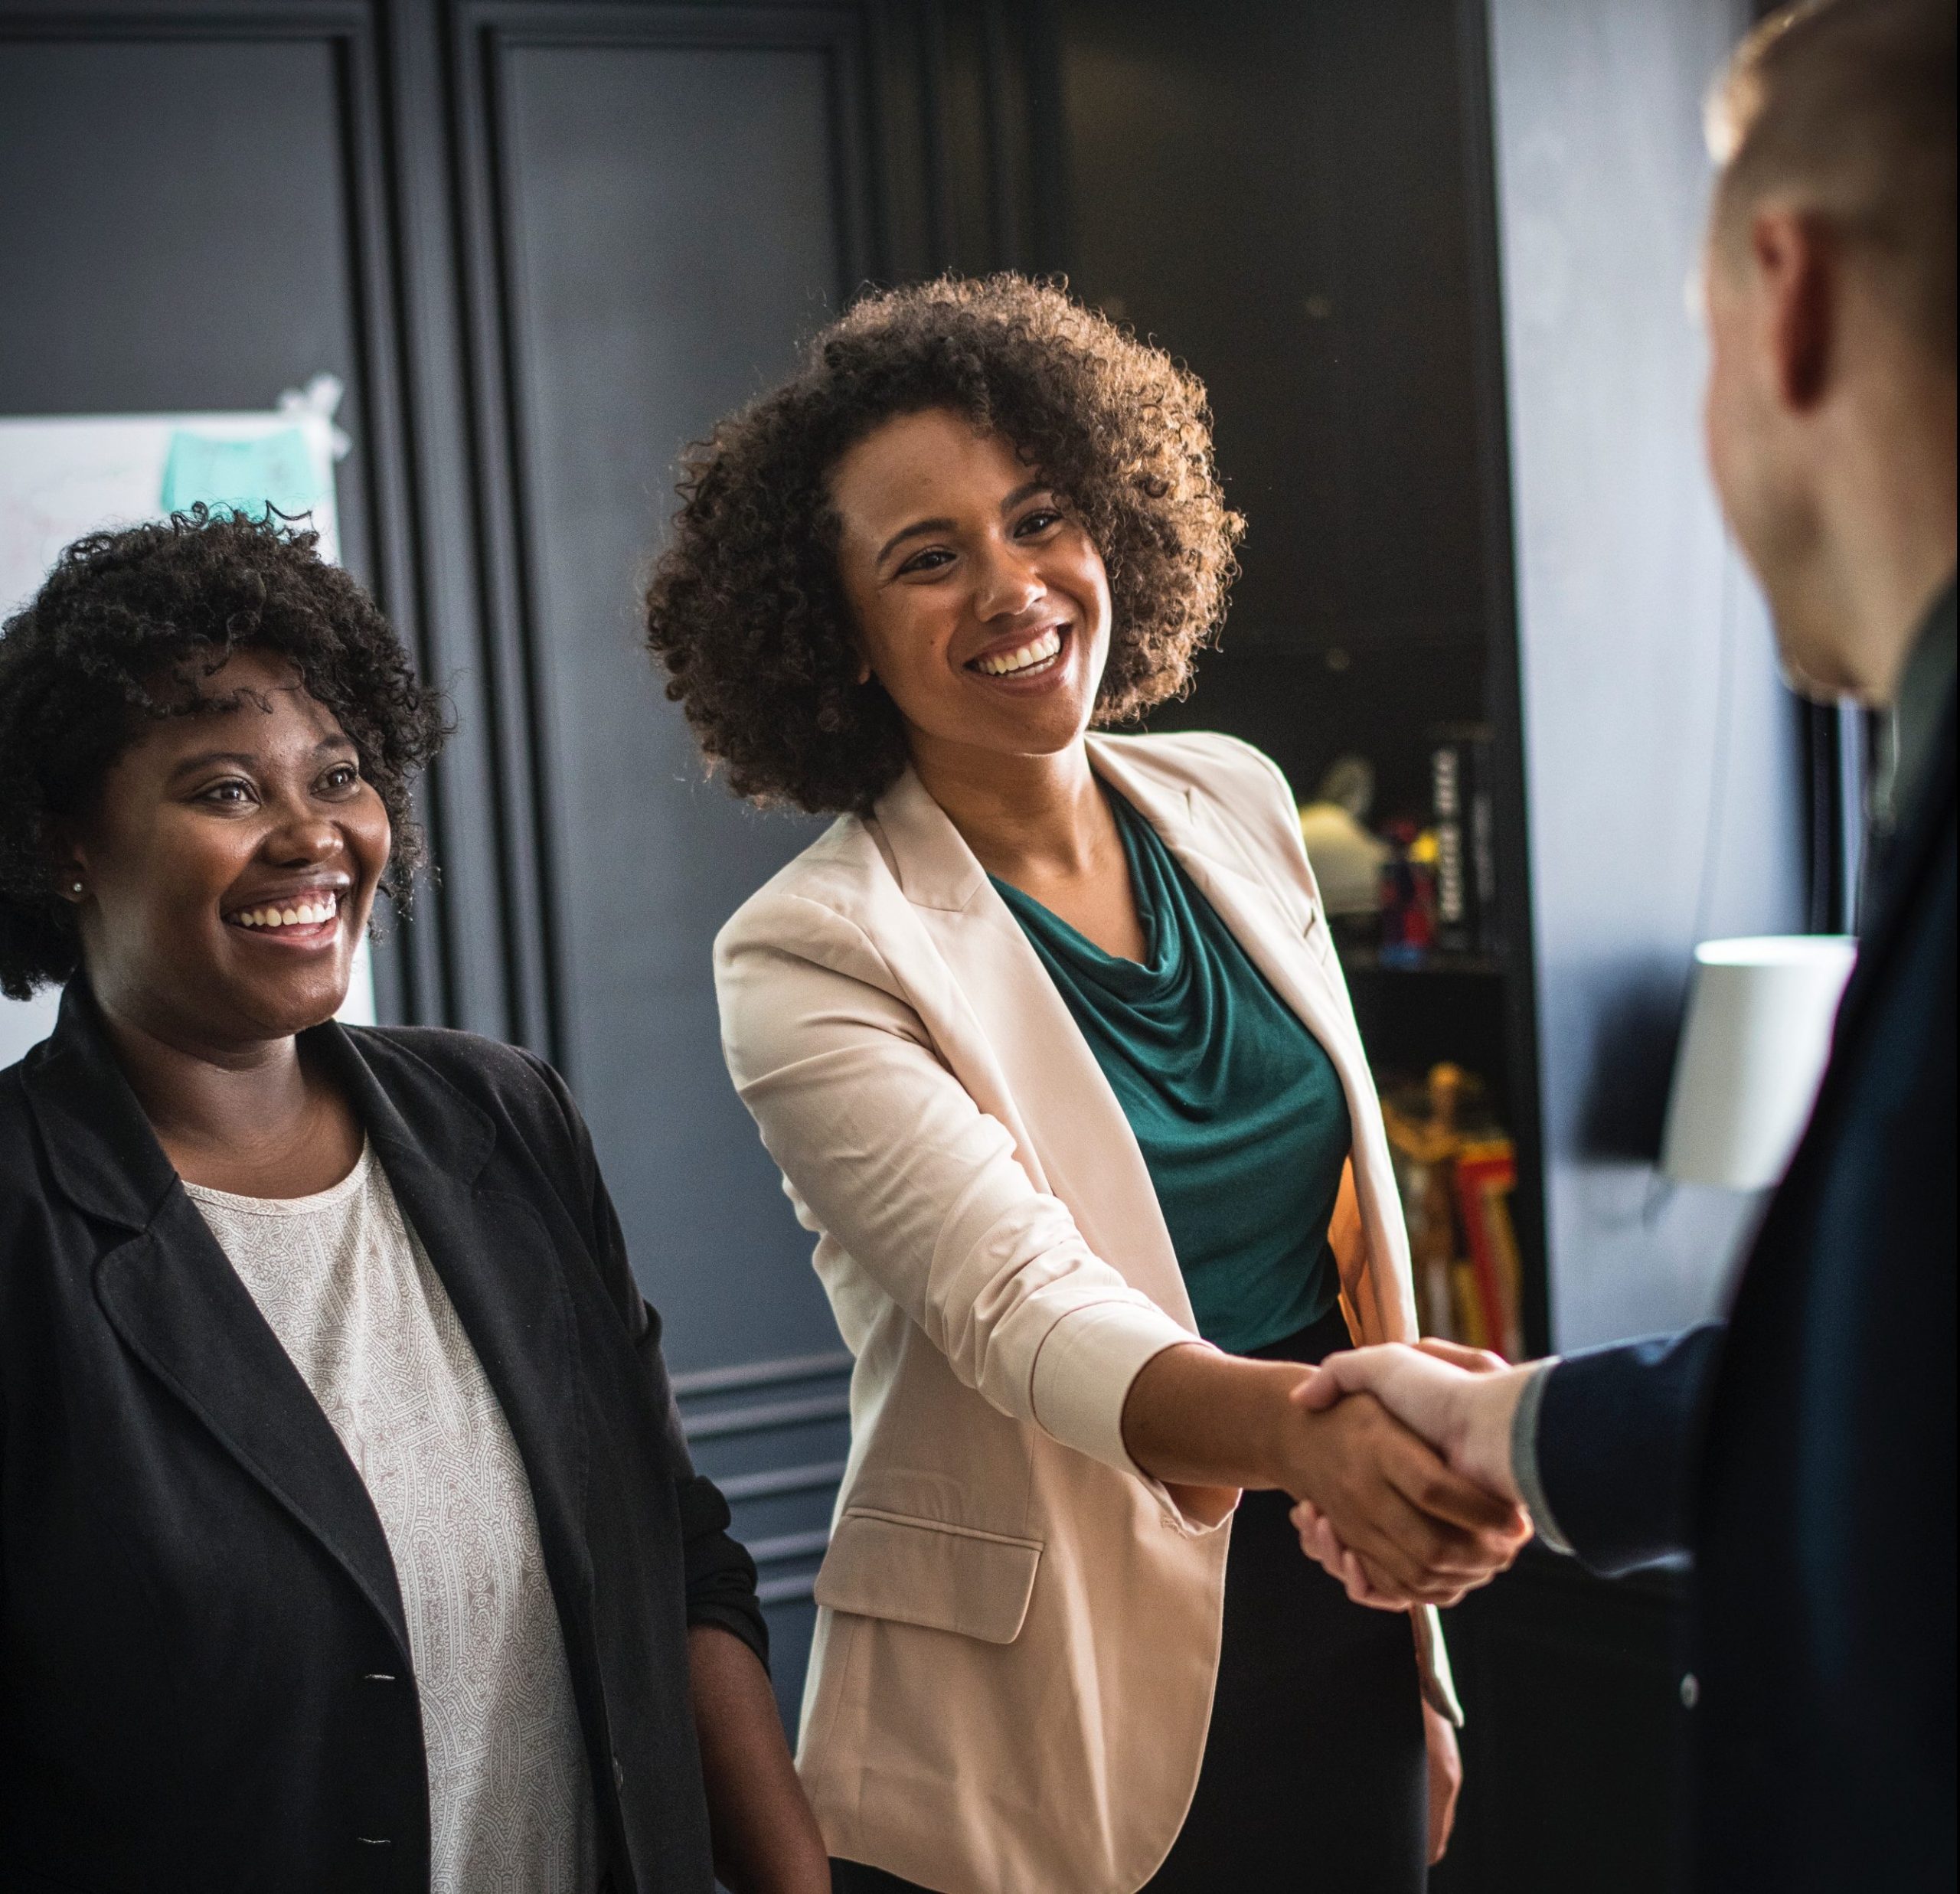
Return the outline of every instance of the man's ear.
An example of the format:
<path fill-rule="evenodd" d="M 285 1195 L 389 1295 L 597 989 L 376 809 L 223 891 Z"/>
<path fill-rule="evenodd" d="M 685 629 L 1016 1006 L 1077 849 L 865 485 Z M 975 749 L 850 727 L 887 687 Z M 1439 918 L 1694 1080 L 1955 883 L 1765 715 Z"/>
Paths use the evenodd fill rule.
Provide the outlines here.
<path fill-rule="evenodd" d="M 1806 413 L 1822 401 L 1829 380 L 1839 290 L 1838 260 L 1828 232 L 1817 218 L 1793 210 L 1772 207 L 1758 211 L 1750 229 L 1750 253 L 1765 301 L 1769 343 L 1779 397 L 1788 410 Z"/>

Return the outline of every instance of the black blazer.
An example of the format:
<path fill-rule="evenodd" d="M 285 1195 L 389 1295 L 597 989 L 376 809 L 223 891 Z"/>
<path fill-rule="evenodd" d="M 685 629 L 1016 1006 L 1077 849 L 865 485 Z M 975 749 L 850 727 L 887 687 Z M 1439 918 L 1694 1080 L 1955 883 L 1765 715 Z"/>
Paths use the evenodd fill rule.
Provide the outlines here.
<path fill-rule="evenodd" d="M 1954 707 L 1949 697 L 1927 783 L 1879 868 L 1873 910 L 1811 1125 L 1753 1243 L 1729 1324 L 1571 1357 L 1549 1375 L 1537 1432 L 1540 1474 L 1556 1522 L 1588 1563 L 1610 1572 L 1676 1549 L 1694 1553 L 1698 1701 L 1695 1886 L 1704 1894 L 1752 1889 L 1949 1892 L 1955 1885 L 1955 805 Z"/>
<path fill-rule="evenodd" d="M 27 1889 L 322 1894 L 427 1888 L 430 1825 L 423 1740 L 403 1612 L 387 1545 L 364 1487 L 325 1416 L 187 1196 L 112 1057 L 93 1001 L 76 981 L 51 1037 L 0 1076 L 0 1886 Z M 308 1038 L 344 1086 L 497 1393 L 528 1471 L 596 1794 L 601 1859 L 612 1889 L 709 1894 L 714 1879 L 688 1680 L 686 1627 L 714 1621 L 765 1650 L 752 1563 L 727 1534 L 727 1507 L 688 1463 L 659 1351 L 659 1322 L 638 1292 L 586 1129 L 557 1076 L 526 1053 L 460 1033 L 324 1026 Z"/>

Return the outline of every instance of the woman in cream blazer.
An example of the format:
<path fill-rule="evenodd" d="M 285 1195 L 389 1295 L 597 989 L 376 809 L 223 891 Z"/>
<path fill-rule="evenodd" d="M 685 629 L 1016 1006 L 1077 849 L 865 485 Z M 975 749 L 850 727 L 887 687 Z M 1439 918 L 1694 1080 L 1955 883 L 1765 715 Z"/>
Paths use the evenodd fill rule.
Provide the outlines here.
<path fill-rule="evenodd" d="M 1142 821 L 1338 1073 L 1353 1141 L 1329 1233 L 1346 1332 L 1364 1342 L 1414 1337 L 1406 1242 L 1369 1073 L 1283 780 L 1257 753 L 1223 736 L 1089 736 L 1085 728 L 1168 694 L 1221 608 L 1236 521 L 1219 504 L 1196 384 L 1053 290 L 1003 279 L 926 286 L 864 303 L 812 345 L 803 375 L 720 430 L 691 467 L 677 534 L 648 590 L 648 636 L 707 748 L 741 792 L 851 811 L 740 909 L 717 940 L 715 970 L 730 1071 L 778 1164 L 855 1363 L 851 1451 L 823 1569 L 798 1762 L 845 1889 L 930 1888 L 954 1894 L 1128 1894 L 1141 1887 L 1276 1887 L 1313 1870 L 1348 1894 L 1420 1886 L 1426 1747 L 1432 1827 L 1447 1827 L 1457 1711 L 1433 1608 L 1417 1602 L 1400 1638 L 1298 1557 L 1279 1488 L 1347 1514 L 1377 1592 L 1406 1600 L 1452 1598 L 1508 1560 L 1523 1529 L 1379 1417 L 1343 1403 L 1348 1432 L 1309 1438 L 1291 1396 L 1311 1367 L 1230 1356 L 1205 1343 L 1138 1137 L 1010 898 L 1135 961 L 1148 958 L 1142 900 L 1125 877 L 1114 810 Z M 1227 1638 L 1312 1638 L 1331 1615 L 1375 1650 L 1368 1701 L 1284 1702 L 1269 1707 L 1308 1746 L 1268 1742 L 1259 1652 L 1240 1653 L 1253 1695 L 1214 1703 Z M 1228 1632 L 1238 1488 L 1274 1488 L 1284 1569 L 1243 1584 L 1297 1587 L 1305 1616 Z M 1301 1756 L 1295 1778 L 1259 1775 L 1266 1752 Z M 1210 1827 L 1180 1843 L 1196 1794 Z"/>

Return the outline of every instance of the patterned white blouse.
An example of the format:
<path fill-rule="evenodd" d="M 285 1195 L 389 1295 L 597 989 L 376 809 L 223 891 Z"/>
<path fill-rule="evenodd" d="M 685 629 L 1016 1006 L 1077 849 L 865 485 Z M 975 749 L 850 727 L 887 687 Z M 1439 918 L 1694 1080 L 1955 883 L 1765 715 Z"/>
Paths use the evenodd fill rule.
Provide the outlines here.
<path fill-rule="evenodd" d="M 388 1542 L 403 1605 L 424 1731 L 431 1823 L 431 1894 L 576 1894 L 594 1884 L 594 1804 L 557 1615 L 544 1569 L 530 1483 L 503 1413 L 439 1278 L 402 1213 L 381 1165 L 365 1148 L 353 1172 L 328 1191 L 291 1200 L 251 1198 L 186 1184 L 222 1249 L 318 1401 L 367 1487 Z"/>

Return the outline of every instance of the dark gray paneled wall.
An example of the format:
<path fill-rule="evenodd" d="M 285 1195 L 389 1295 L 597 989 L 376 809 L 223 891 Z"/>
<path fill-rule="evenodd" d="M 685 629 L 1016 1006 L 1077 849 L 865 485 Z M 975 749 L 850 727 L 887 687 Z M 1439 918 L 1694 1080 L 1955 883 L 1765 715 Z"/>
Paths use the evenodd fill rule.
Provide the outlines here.
<path fill-rule="evenodd" d="M 777 1609 L 779 1688 L 799 1690 L 808 1586 L 844 1437 L 835 1338 L 797 1230 L 720 1067 L 708 982 L 707 943 L 729 911 L 808 831 L 738 811 L 710 784 L 634 648 L 632 595 L 681 444 L 781 369 L 796 338 L 864 276 L 1074 262 L 1091 293 L 1119 298 L 1219 387 L 1220 453 L 1251 517 L 1240 644 L 1276 658 L 1245 688 L 1282 738 L 1507 706 L 1511 582 L 1491 535 L 1504 433 L 1481 317 L 1481 0 L 1255 0 L 1209 11 L 1157 0 L 854 0 L 853 4 L 587 4 L 586 0 L 117 0 L 100 7 L 0 1 L 0 412 L 260 407 L 323 367 L 348 382 L 345 547 L 456 703 L 459 728 L 426 798 L 443 877 L 383 961 L 389 1010 L 526 1042 L 566 1064 L 592 1118 L 642 1275 L 662 1309 L 703 1465 L 729 1482 Z M 1565 1340 L 1669 1318 L 1700 1297 L 1736 1213 L 1681 1201 L 1644 1230 L 1636 1105 L 1653 1092 L 1704 887 L 1708 929 L 1772 924 L 1795 869 L 1773 810 L 1788 805 L 1760 621 L 1722 557 L 1694 440 L 1697 344 L 1680 305 L 1700 187 L 1694 104 L 1729 23 L 1714 0 L 1496 0 L 1506 263 L 1542 949 L 1555 962 L 1544 1096 L 1557 1119 L 1559 1302 Z M 1717 755 L 1729 756 L 1721 854 L 1702 872 Z M 1504 1004 L 1530 1007 L 1528 959 L 1514 953 Z M 1192 707 L 1223 722 L 1229 670 Z M 1723 661 L 1733 685 L 1720 721 L 1708 687 Z"/>
<path fill-rule="evenodd" d="M 625 1226 L 636 1233 L 645 1282 L 666 1314 L 677 1365 L 799 1354 L 831 1340 L 830 1317 L 767 1158 L 723 1072 L 709 958 L 714 929 L 820 825 L 754 814 L 706 781 L 685 720 L 664 697 L 638 639 L 635 582 L 655 526 L 671 510 L 676 450 L 787 371 L 792 340 L 839 305 L 848 266 L 835 189 L 840 127 L 828 51 L 620 44 L 502 44 L 495 88 L 524 565 L 539 748 L 546 908 L 559 1056 L 586 1109 Z"/>
<path fill-rule="evenodd" d="M 381 175 L 368 156 L 381 116 L 374 44 L 362 21 L 345 9 L 293 14 L 274 8 L 201 34 L 194 15 L 125 16 L 107 33 L 103 16 L 0 7 L 0 413 L 18 416 L 270 408 L 279 392 L 325 370 L 347 384 L 340 420 L 361 445 L 338 470 L 341 555 L 351 570 L 395 596 L 397 620 L 415 636 L 396 395 L 399 385 L 389 247 L 376 213 Z M 11 1058 L 53 1019 L 51 995 L 26 1009 L 2 1000 L 4 1056 Z M 400 1010 L 400 960 L 387 955 L 380 971 L 387 998 Z"/>
<path fill-rule="evenodd" d="M 1553 1335 L 1562 1347 L 1670 1327 L 1703 1314 L 1719 1296 L 1754 1203 L 1723 1192 L 1657 1193 L 1652 1164 L 1691 948 L 1697 937 L 1801 929 L 1805 910 L 1794 717 L 1756 591 L 1728 547 L 1704 465 L 1698 417 L 1704 340 L 1688 305 L 1709 173 L 1700 126 L 1707 83 L 1748 20 L 1742 0 L 1491 0 L 1491 38 L 1538 982 Z"/>
<path fill-rule="evenodd" d="M 8 415 L 270 408 L 279 392 L 324 369 L 345 380 L 348 417 L 362 416 L 369 401 L 359 338 L 362 284 L 346 139 L 344 80 L 331 36 L 244 38 L 216 44 L 185 41 L 6 36 L 0 15 L 0 410 Z M 375 570 L 366 465 L 358 459 L 341 469 L 344 557 L 364 576 Z"/>
<path fill-rule="evenodd" d="M 1358 654 L 1485 651 L 1491 587 L 1479 536 L 1476 339 L 1465 318 L 1473 273 L 1464 168 L 1463 77 L 1453 0 L 1374 0 L 1367 6 L 1243 0 L 1223 11 L 1151 0 L 1064 0 L 1057 36 L 1070 191 L 1070 268 L 1079 292 L 1187 361 L 1211 390 L 1220 469 L 1250 527 L 1232 606 L 1228 642 Z"/>
<path fill-rule="evenodd" d="M 785 368 L 796 339 L 890 258 L 934 267 L 950 240 L 910 188 L 922 176 L 984 206 L 1007 123 L 1001 34 L 934 41 L 913 7 L 342 2 L 336 0 L 43 7 L 0 0 L 0 413 L 260 408 L 322 368 L 344 377 L 353 450 L 339 473 L 345 550 L 454 701 L 459 727 L 426 797 L 441 875 L 381 958 L 385 1014 L 462 1025 L 530 1044 L 566 1066 L 590 1118 L 642 1282 L 658 1305 L 701 1465 L 724 1479 L 763 1569 L 786 1707 L 799 1691 L 810 1579 L 843 1454 L 841 1356 L 799 1231 L 720 1063 L 707 955 L 714 932 L 740 899 L 807 839 L 811 825 L 753 817 L 709 784 L 633 638 L 636 579 L 667 511 L 679 449 Z M 969 140 L 949 142 L 936 109 L 956 66 Z"/>

